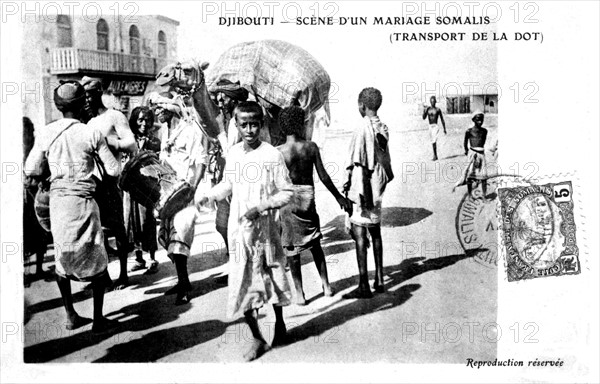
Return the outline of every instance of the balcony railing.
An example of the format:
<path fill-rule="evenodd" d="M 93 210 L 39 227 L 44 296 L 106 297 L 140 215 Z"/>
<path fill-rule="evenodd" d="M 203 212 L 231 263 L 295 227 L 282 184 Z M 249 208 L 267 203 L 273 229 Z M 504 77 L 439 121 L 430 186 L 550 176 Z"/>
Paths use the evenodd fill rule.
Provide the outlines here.
<path fill-rule="evenodd" d="M 56 48 L 52 50 L 52 56 L 51 73 L 56 74 L 69 74 L 81 72 L 92 72 L 115 73 L 132 74 L 152 77 L 156 75 L 167 63 L 166 59 L 146 56 L 124 54 L 115 52 L 93 50 L 74 48 Z"/>

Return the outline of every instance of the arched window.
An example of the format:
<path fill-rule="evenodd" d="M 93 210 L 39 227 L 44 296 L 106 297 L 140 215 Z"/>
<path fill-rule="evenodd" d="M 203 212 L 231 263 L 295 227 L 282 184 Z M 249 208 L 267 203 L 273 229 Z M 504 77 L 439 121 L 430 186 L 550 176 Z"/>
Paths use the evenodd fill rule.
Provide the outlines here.
<path fill-rule="evenodd" d="M 103 19 L 99 19 L 96 26 L 97 34 L 97 49 L 107 51 L 109 50 L 109 41 L 108 37 L 109 33 L 109 28 L 107 22 Z"/>
<path fill-rule="evenodd" d="M 130 53 L 133 55 L 139 55 L 140 53 L 140 36 L 138 28 L 134 25 L 132 25 L 129 30 L 130 48 Z"/>
<path fill-rule="evenodd" d="M 166 57 L 167 55 L 167 40 L 166 35 L 161 29 L 158 34 L 158 56 L 162 58 Z"/>
<path fill-rule="evenodd" d="M 58 47 L 72 47 L 72 30 L 71 23 L 70 19 L 68 15 L 57 15 L 57 33 Z"/>

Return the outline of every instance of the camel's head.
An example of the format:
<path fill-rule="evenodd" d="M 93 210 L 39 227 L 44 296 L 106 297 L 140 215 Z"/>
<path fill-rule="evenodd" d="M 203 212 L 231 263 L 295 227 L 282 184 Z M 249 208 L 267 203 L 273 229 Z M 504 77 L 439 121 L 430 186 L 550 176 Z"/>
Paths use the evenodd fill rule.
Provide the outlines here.
<path fill-rule="evenodd" d="M 204 84 L 204 70 L 210 65 L 206 61 L 201 64 L 194 62 L 179 62 L 174 64 L 169 64 L 160 70 L 156 77 L 156 84 L 160 86 L 168 86 L 180 89 L 187 92 L 192 91 Z"/>

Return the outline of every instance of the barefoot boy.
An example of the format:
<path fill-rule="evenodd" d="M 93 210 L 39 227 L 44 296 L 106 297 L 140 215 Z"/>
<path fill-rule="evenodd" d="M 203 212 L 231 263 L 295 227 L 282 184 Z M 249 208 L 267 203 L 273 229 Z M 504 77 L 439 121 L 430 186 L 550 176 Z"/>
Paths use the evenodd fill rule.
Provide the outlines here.
<path fill-rule="evenodd" d="M 358 109 L 363 118 L 361 126 L 355 130 L 351 141 L 349 161 L 347 166 L 348 176 L 348 181 L 343 188 L 349 192 L 348 197 L 354 202 L 353 209 L 350 219 L 353 236 L 355 240 L 359 273 L 359 288 L 344 297 L 348 298 L 368 298 L 373 297 L 368 282 L 367 259 L 367 230 L 372 237 L 376 271 L 373 289 L 377 292 L 383 292 L 383 266 L 382 257 L 383 253 L 380 227 L 382 198 L 387 184 L 393 179 L 388 143 L 389 136 L 387 126 L 379 120 L 377 112 L 382 102 L 382 96 L 380 91 L 374 88 L 366 88 L 361 91 L 358 100 Z"/>
<path fill-rule="evenodd" d="M 445 123 L 441 109 L 436 107 L 436 96 L 431 96 L 430 100 L 431 106 L 424 108 L 423 117 L 423 121 L 428 117 L 430 137 L 433 149 L 433 161 L 438 161 L 437 150 L 437 143 L 439 132 L 438 119 L 441 120 L 442 126 L 443 126 L 444 134 L 447 134 L 446 130 Z"/>
<path fill-rule="evenodd" d="M 325 296 L 332 296 L 333 292 L 329 283 L 324 253 L 320 244 L 321 237 L 319 216 L 316 211 L 313 172 L 313 166 L 317 171 L 320 179 L 344 210 L 349 210 L 351 206 L 348 200 L 341 195 L 332 182 L 323 166 L 318 146 L 314 142 L 306 140 L 302 137 L 304 132 L 305 111 L 299 107 L 294 106 L 283 109 L 279 117 L 279 124 L 282 131 L 287 137 L 286 143 L 276 148 L 283 154 L 294 188 L 294 201 L 281 209 L 282 219 L 282 244 L 287 255 L 296 292 L 295 303 L 301 305 L 306 305 L 302 284 L 300 254 L 306 250 L 311 250 L 318 271 L 320 275 L 323 289 Z"/>
<path fill-rule="evenodd" d="M 229 269 L 229 293 L 227 315 L 232 318 L 243 313 L 254 339 L 250 348 L 244 356 L 245 361 L 251 361 L 259 357 L 270 349 L 259 328 L 258 321 L 258 309 L 268 303 L 273 305 L 276 317 L 275 332 L 272 345 L 283 343 L 286 332 L 282 311 L 282 307 L 290 304 L 291 294 L 285 271 L 286 257 L 281 246 L 279 215 L 279 208 L 289 203 L 293 195 L 293 187 L 282 154 L 269 144 L 260 141 L 259 133 L 263 125 L 263 110 L 257 102 L 242 102 L 235 109 L 236 125 L 244 141 L 233 146 L 229 151 L 222 181 L 206 193 L 197 193 L 195 201 L 199 205 L 221 200 L 232 195 L 228 225 L 228 238 L 230 254 Z"/>
<path fill-rule="evenodd" d="M 472 116 L 473 125 L 466 131 L 464 139 L 464 147 L 465 155 L 468 155 L 468 164 L 462 177 L 455 186 L 453 192 L 456 187 L 467 184 L 468 192 L 471 195 L 474 186 L 481 180 L 483 197 L 485 198 L 487 190 L 487 183 L 485 179 L 486 173 L 486 160 L 484 150 L 487 134 L 487 129 L 483 128 L 484 114 L 480 111 L 476 111 Z"/>

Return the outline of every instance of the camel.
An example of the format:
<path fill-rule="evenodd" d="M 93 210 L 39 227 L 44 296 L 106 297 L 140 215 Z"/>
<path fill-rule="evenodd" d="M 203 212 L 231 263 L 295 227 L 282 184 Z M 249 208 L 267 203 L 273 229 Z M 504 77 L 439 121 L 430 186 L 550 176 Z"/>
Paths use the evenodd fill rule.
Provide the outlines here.
<path fill-rule="evenodd" d="M 175 92 L 176 97 L 172 100 L 166 99 L 155 94 L 150 97 L 151 102 L 160 102 L 175 103 L 180 106 L 184 114 L 184 118 L 190 118 L 194 119 L 210 138 L 214 139 L 225 129 L 219 123 L 219 116 L 221 112 L 217 105 L 213 102 L 206 86 L 204 72 L 209 65 L 206 61 L 201 64 L 197 64 L 193 62 L 180 63 L 170 64 L 161 69 L 157 77 L 156 85 L 163 87 L 165 91 Z"/>
<path fill-rule="evenodd" d="M 328 97 L 330 89 L 330 79 L 324 68 L 309 53 L 298 47 L 283 41 L 271 40 L 263 40 L 238 44 L 228 49 L 217 61 L 209 76 L 204 76 L 209 64 L 205 62 L 201 64 L 190 62 L 171 64 L 164 67 L 157 76 L 156 85 L 166 87 L 177 95 L 177 104 L 194 108 L 185 108 L 190 117 L 198 116 L 197 120 L 209 137 L 214 138 L 226 131 L 223 115 L 216 103 L 212 100 L 210 90 L 221 79 L 226 79 L 234 83 L 238 82 L 252 94 L 255 100 L 261 104 L 266 111 L 265 122 L 269 130 L 273 145 L 277 146 L 285 141 L 285 136 L 281 134 L 277 120 L 282 108 L 292 105 L 300 105 L 307 113 L 305 139 L 315 140 L 314 135 L 320 136 L 316 143 L 322 148 L 324 133 L 330 122 Z"/>

